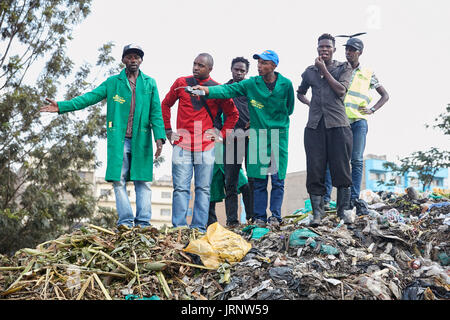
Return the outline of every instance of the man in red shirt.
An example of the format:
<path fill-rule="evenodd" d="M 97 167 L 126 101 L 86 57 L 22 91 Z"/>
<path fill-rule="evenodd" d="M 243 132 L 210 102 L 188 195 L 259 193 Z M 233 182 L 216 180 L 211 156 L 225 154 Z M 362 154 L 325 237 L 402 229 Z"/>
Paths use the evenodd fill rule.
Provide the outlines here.
<path fill-rule="evenodd" d="M 220 84 L 209 77 L 213 67 L 213 57 L 206 53 L 201 53 L 195 59 L 193 65 L 193 76 L 180 77 L 173 84 L 161 104 L 164 123 L 167 137 L 173 146 L 172 166 L 173 186 L 172 225 L 176 227 L 188 225 L 186 219 L 190 196 L 190 185 L 194 172 L 195 197 L 192 221 L 190 227 L 205 233 L 208 219 L 208 215 L 210 195 L 210 187 L 215 160 L 214 147 L 215 141 L 221 141 L 234 127 L 239 117 L 239 113 L 231 99 L 205 99 L 200 96 L 192 96 L 183 89 L 187 86 L 193 86 L 197 85 L 212 86 Z M 216 116 L 220 107 L 226 116 L 226 120 L 220 132 L 213 128 L 213 120 Z M 171 119 L 171 107 L 179 100 L 177 114 L 176 131 L 172 130 Z"/>

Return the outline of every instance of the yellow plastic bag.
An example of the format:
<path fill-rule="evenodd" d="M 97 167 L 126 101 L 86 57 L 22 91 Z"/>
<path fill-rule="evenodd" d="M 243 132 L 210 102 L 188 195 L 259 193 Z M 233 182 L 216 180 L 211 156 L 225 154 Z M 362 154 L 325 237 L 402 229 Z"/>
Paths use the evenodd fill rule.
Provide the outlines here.
<path fill-rule="evenodd" d="M 199 239 L 190 242 L 188 246 L 183 250 L 187 252 L 199 255 L 204 265 L 209 268 L 213 269 L 217 269 L 222 263 L 226 261 L 231 264 L 238 262 L 244 257 L 251 248 L 253 246 L 239 235 L 223 227 L 217 222 L 210 225 L 207 230 L 206 235 Z"/>

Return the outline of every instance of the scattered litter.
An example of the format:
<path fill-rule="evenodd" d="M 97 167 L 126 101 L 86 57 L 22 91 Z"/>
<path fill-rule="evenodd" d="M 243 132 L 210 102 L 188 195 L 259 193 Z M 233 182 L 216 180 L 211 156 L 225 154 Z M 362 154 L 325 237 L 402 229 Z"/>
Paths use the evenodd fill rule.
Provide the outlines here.
<path fill-rule="evenodd" d="M 409 189 L 402 193 L 363 191 L 352 212 L 353 223 L 347 224 L 336 216 L 336 211 L 329 211 L 323 216 L 321 225 L 312 229 L 306 222 L 312 217 L 310 203 L 305 200 L 305 207 L 284 218 L 279 228 L 271 229 L 249 225 L 227 229 L 217 223 L 210 226 L 204 235 L 187 228 L 135 229 L 119 233 L 96 226 L 88 225 L 72 233 L 30 248 L 20 250 L 10 257 L 0 255 L 0 299 L 31 300 L 55 299 L 62 300 L 148 300 L 154 299 L 197 300 L 267 300 L 450 300 L 449 244 L 450 208 L 447 190 L 424 193 Z"/>
<path fill-rule="evenodd" d="M 217 222 L 212 224 L 207 228 L 206 235 L 199 239 L 194 240 L 189 243 L 187 247 L 183 251 L 198 255 L 205 266 L 212 269 L 216 269 L 224 262 L 234 263 L 240 261 L 247 253 L 251 249 L 252 245 L 246 241 L 243 237 L 223 227 Z"/>

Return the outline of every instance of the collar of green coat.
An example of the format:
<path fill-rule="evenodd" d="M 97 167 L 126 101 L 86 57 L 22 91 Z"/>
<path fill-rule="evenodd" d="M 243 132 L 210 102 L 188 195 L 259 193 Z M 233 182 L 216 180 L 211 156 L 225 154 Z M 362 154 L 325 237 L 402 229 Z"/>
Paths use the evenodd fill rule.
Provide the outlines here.
<path fill-rule="evenodd" d="M 278 72 L 275 71 L 274 73 L 277 75 L 277 79 L 276 86 L 274 87 L 278 87 L 278 85 L 284 85 L 287 83 L 287 79 Z M 265 87 L 265 83 L 262 76 L 256 76 L 256 81 L 257 85 L 264 85 Z"/>
<path fill-rule="evenodd" d="M 120 73 L 118 76 L 118 79 L 125 80 L 127 80 L 126 69 L 125 67 Z M 138 79 L 139 78 L 143 79 L 142 80 L 151 78 L 145 74 L 140 70 L 139 71 Z"/>
<path fill-rule="evenodd" d="M 124 68 L 120 73 L 118 76 L 118 79 L 124 82 L 130 90 L 131 92 L 131 88 L 126 74 L 126 68 Z M 139 74 L 136 81 L 136 86 L 138 86 L 138 83 L 152 78 L 146 75 L 140 70 L 139 69 Z"/>

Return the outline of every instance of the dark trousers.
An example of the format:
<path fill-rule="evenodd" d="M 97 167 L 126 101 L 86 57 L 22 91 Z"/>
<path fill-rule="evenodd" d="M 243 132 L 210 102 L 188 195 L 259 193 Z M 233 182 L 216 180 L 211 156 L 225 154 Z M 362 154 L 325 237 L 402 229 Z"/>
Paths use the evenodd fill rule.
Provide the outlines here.
<path fill-rule="evenodd" d="M 217 222 L 217 218 L 215 210 L 216 202 L 210 202 L 209 206 L 209 210 L 208 217 L 207 227 L 212 224 L 216 222 Z"/>
<path fill-rule="evenodd" d="M 247 212 L 247 208 L 250 208 L 250 204 L 248 201 L 250 198 L 250 189 L 249 184 L 244 184 L 240 189 L 241 193 L 243 197 L 244 204 Z M 216 222 L 217 222 L 217 216 L 215 210 L 216 202 L 212 201 L 214 202 L 210 202 L 209 209 L 207 226 L 208 226 Z M 227 218 L 227 224 L 229 224 L 230 223 Z M 248 220 L 248 215 L 247 218 Z"/>
<path fill-rule="evenodd" d="M 224 146 L 224 162 L 225 184 L 225 205 L 227 221 L 227 224 L 232 224 L 238 222 L 237 214 L 238 210 L 238 190 L 239 174 L 244 158 L 247 159 L 248 155 L 248 137 L 234 137 L 226 140 Z M 253 216 L 253 181 L 249 178 L 248 188 L 244 190 L 241 188 L 246 214 L 246 219 L 251 219 Z"/>
<path fill-rule="evenodd" d="M 304 137 L 304 143 L 307 161 L 307 178 L 306 185 L 308 193 L 314 195 L 326 195 L 325 176 L 328 162 L 331 175 L 332 183 L 333 187 L 350 187 L 352 183 L 350 163 L 353 139 L 350 127 L 341 127 L 326 129 L 323 118 L 323 116 L 316 129 L 305 128 Z"/>

